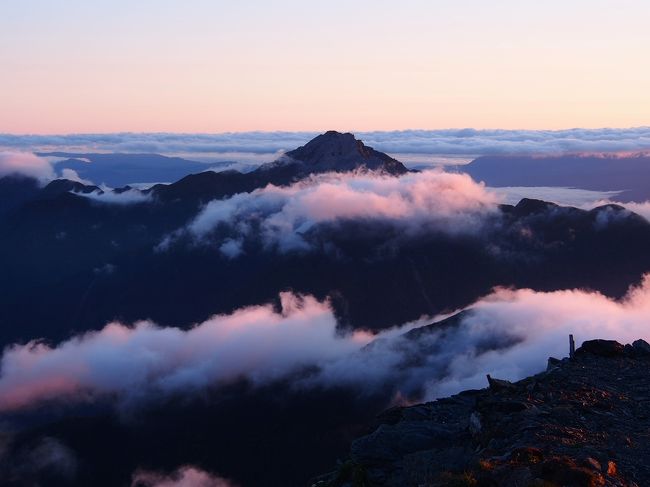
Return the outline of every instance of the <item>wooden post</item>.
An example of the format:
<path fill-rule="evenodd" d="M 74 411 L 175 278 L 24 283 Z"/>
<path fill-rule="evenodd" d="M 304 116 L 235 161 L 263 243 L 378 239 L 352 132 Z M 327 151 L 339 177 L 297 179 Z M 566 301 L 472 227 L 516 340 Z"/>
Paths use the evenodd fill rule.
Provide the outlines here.
<path fill-rule="evenodd" d="M 570 354 L 569 355 L 570 358 L 573 359 L 575 354 L 575 345 L 574 338 L 573 334 L 570 334 L 569 337 Z"/>

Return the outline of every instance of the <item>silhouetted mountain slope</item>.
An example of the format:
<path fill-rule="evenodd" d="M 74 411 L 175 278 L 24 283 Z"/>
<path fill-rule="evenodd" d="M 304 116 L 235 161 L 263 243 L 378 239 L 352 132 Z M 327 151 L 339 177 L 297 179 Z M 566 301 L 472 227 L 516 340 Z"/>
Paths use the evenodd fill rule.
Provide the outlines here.
<path fill-rule="evenodd" d="M 38 194 L 36 198 L 45 200 L 54 198 L 70 193 L 75 193 L 86 194 L 102 191 L 100 188 L 94 185 L 87 185 L 76 181 L 72 181 L 65 179 L 56 179 L 47 184 Z"/>
<path fill-rule="evenodd" d="M 35 198 L 40 189 L 38 181 L 32 178 L 19 175 L 11 175 L 0 178 L 0 219 L 5 214 L 22 205 L 31 199 Z"/>
<path fill-rule="evenodd" d="M 197 245 L 188 237 L 181 237 L 164 251 L 156 250 L 163 237 L 185 223 L 190 214 L 172 204 L 148 203 L 124 206 L 99 204 L 80 196 L 67 193 L 52 200 L 36 200 L 2 225 L 4 239 L 0 241 L 2 305 L 0 309 L 3 343 L 36 336 L 60 340 L 73 330 L 97 329 L 113 318 L 129 321 L 150 318 L 162 325 L 188 326 L 215 313 L 228 312 L 245 305 L 276 300 L 279 291 L 290 289 L 323 298 L 329 295 L 342 325 L 378 329 L 465 306 L 499 285 L 548 290 L 588 287 L 619 298 L 650 269 L 650 223 L 618 207 L 609 206 L 587 211 L 523 199 L 518 206 L 502 206 L 483 234 L 455 235 L 435 231 L 408 237 L 392 226 L 367 220 L 317 225 L 304 235 L 315 250 L 308 252 L 277 252 L 254 238 L 245 244 L 246 258 L 229 259 L 210 245 Z"/>
<path fill-rule="evenodd" d="M 202 397 L 177 397 L 122 417 L 109 408 L 79 409 L 59 416 L 50 412 L 50 420 L 15 436 L 0 466 L 0 484 L 9 487 L 23 486 L 27 480 L 36 485 L 79 487 L 110 487 L 130 485 L 132 474 L 140 468 L 170 471 L 184 464 L 191 464 L 236 480 L 237 484 L 248 487 L 302 487 L 315 472 L 324 471 L 346 454 L 350 439 L 365 432 L 367 423 L 386 406 L 389 399 L 383 395 L 361 397 L 352 389 L 311 390 L 300 393 L 283 384 L 255 389 L 243 382 L 228 388 L 205 392 Z M 48 469 L 34 461 L 33 453 L 42 444 L 44 438 L 54 439 L 72 452 L 77 465 L 73 475 L 67 477 L 57 468 Z"/>
<path fill-rule="evenodd" d="M 650 198 L 650 190 L 646 182 L 650 179 L 650 156 L 646 154 L 628 156 L 610 155 L 595 156 L 583 155 L 543 156 L 482 156 L 465 166 L 459 167 L 459 170 L 465 172 L 478 181 L 484 181 L 487 185 L 495 187 L 516 186 L 560 186 L 602 191 L 617 190 L 624 192 L 616 198 L 622 201 L 644 201 Z"/>

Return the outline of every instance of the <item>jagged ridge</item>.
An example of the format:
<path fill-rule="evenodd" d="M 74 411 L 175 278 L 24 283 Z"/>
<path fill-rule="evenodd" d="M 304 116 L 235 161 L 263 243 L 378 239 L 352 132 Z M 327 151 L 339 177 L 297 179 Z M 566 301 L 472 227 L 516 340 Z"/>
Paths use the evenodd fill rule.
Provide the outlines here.
<path fill-rule="evenodd" d="M 490 379 L 488 389 L 467 391 L 451 397 L 420 405 L 389 410 L 380 417 L 380 426 L 371 434 L 355 441 L 352 446 L 350 460 L 336 472 L 323 477 L 313 484 L 320 486 L 461 486 L 644 486 L 650 481 L 650 445 L 648 438 L 650 427 L 650 383 L 647 372 L 650 361 L 650 345 L 642 340 L 624 346 L 614 341 L 592 340 L 584 343 L 573 359 L 551 359 L 545 372 L 515 383 Z"/>

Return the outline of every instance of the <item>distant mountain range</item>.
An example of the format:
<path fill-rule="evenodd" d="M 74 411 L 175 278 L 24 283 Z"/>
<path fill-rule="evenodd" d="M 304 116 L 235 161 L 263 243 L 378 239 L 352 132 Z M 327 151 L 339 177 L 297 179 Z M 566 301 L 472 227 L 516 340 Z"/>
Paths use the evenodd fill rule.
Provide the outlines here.
<path fill-rule="evenodd" d="M 63 158 L 54 163 L 58 171 L 65 169 L 74 170 L 81 178 L 99 184 L 104 184 L 114 188 L 134 183 L 150 183 L 175 181 L 190 173 L 200 172 L 208 169 L 211 165 L 175 157 L 169 157 L 157 154 L 121 153 L 83 153 L 48 152 L 36 154 L 45 157 Z"/>
<path fill-rule="evenodd" d="M 129 184 L 142 183 L 174 182 L 189 174 L 199 173 L 228 163 L 223 161 L 211 164 L 157 154 L 135 153 L 81 153 L 59 152 L 38 152 L 37 156 L 56 158 L 55 167 L 60 172 L 65 169 L 74 170 L 82 179 L 113 187 L 121 187 Z M 278 161 L 261 166 L 266 170 L 285 164 L 291 159 L 294 175 L 324 172 L 332 170 L 341 171 L 355 169 L 360 163 L 360 158 L 368 169 L 377 169 L 381 167 L 385 170 L 397 173 L 404 170 L 402 164 L 386 155 L 364 145 L 351 134 L 337 134 L 329 132 L 319 136 L 308 144 L 288 153 Z M 296 164 L 307 160 L 309 165 L 300 170 Z"/>
<path fill-rule="evenodd" d="M 617 199 L 624 202 L 631 201 L 645 201 L 650 199 L 650 187 L 647 183 L 650 179 L 650 156 L 646 152 L 628 156 L 614 154 L 594 155 L 531 156 L 527 155 L 514 156 L 484 156 L 476 159 L 466 166 L 460 166 L 459 170 L 468 174 L 478 181 L 484 181 L 487 185 L 495 187 L 516 186 L 548 186 L 573 187 L 583 189 L 605 191 L 622 191 Z"/>
<path fill-rule="evenodd" d="M 619 201 L 644 201 L 650 199 L 650 192 L 644 183 L 650 176 L 650 155 L 641 152 L 628 155 L 619 154 L 507 155 L 480 156 L 467 165 L 456 166 L 456 170 L 467 173 L 475 179 L 493 187 L 527 186 L 569 187 L 601 191 L 620 191 Z M 135 153 L 75 153 L 58 151 L 54 152 L 40 152 L 36 155 L 57 159 L 55 166 L 59 172 L 65 169 L 74 170 L 81 179 L 116 188 L 131 184 L 144 183 L 173 182 L 187 176 L 235 163 L 223 161 L 215 162 L 211 164 L 157 154 Z M 344 171 L 354 169 L 359 162 L 353 146 L 356 142 L 352 134 L 348 134 L 333 145 L 323 144 L 333 136 L 331 132 L 319 136 L 304 146 L 289 152 L 278 160 L 261 166 L 266 168 L 285 165 L 290 158 L 297 162 L 303 159 L 310 160 L 311 167 L 305 168 L 304 173 L 316 173 L 331 170 Z M 403 165 L 388 155 L 363 146 L 362 151 L 370 151 L 364 156 L 366 166 L 371 169 L 381 166 L 386 170 L 397 174 L 405 169 Z M 295 166 L 292 171 L 294 177 L 300 172 Z M 353 154 L 347 160 L 345 154 Z"/>

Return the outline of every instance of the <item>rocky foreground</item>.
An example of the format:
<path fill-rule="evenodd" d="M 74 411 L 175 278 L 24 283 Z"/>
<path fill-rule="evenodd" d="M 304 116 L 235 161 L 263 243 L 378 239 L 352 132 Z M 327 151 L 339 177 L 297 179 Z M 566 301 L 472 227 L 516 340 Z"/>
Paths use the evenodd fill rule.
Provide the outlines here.
<path fill-rule="evenodd" d="M 489 388 L 464 392 L 451 397 L 416 406 L 392 409 L 382 414 L 379 427 L 371 434 L 354 441 L 349 459 L 335 471 L 314 481 L 317 487 L 392 486 L 502 486 L 507 487 L 544 486 L 650 486 L 650 345 L 642 340 L 624 346 L 614 341 L 593 340 L 585 342 L 572 359 L 549 359 L 547 371 L 514 383 L 488 378 Z"/>

